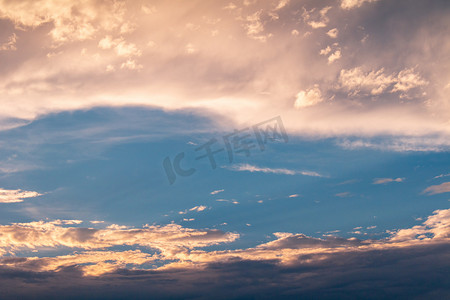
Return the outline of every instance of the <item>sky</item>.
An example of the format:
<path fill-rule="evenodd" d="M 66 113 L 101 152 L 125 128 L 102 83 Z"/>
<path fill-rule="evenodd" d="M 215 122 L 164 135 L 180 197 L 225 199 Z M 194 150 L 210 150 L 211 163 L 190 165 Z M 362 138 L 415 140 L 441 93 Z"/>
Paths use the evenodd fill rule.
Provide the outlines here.
<path fill-rule="evenodd" d="M 0 283 L 0 299 L 212 299 L 404 299 L 450 299 L 450 98 L 450 2 L 443 0 L 263 0 L 189 1 L 125 0 L 0 0 Z"/>

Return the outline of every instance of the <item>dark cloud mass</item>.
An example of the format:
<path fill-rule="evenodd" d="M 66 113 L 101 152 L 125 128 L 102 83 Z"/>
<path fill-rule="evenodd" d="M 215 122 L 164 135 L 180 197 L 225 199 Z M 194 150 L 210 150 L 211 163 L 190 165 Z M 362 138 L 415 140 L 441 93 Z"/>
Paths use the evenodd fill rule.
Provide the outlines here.
<path fill-rule="evenodd" d="M 234 261 L 212 263 L 201 269 L 179 269 L 155 271 L 145 271 L 121 269 L 113 273 L 98 277 L 84 277 L 77 267 L 66 267 L 56 272 L 46 272 L 40 273 L 12 270 L 4 266 L 0 270 L 2 299 L 233 299 L 447 299 L 450 295 L 450 280 L 448 273 L 450 266 L 450 246 L 444 243 L 431 246 L 414 246 L 391 250 L 377 250 L 365 252 L 353 252 L 325 255 L 303 255 L 291 266 L 281 266 L 275 261 L 248 261 L 238 259 Z"/>

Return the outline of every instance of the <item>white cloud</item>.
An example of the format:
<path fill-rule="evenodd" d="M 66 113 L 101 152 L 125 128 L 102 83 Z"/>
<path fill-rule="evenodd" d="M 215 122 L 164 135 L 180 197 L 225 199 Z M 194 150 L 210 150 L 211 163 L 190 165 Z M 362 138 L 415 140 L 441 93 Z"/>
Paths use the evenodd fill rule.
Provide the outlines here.
<path fill-rule="evenodd" d="M 389 231 L 390 237 L 378 240 L 363 240 L 353 237 L 347 239 L 329 235 L 324 239 L 310 237 L 300 233 L 274 232 L 276 239 L 252 248 L 229 250 L 206 251 L 198 248 L 236 241 L 239 235 L 235 233 L 227 233 L 217 230 L 200 230 L 185 228 L 175 224 L 163 226 L 146 226 L 140 229 L 127 229 L 120 226 L 103 229 L 68 227 L 65 221 L 18 223 L 0 227 L 0 255 L 24 250 L 57 249 L 64 247 L 84 250 L 68 255 L 49 257 L 35 257 L 14 261 L 0 261 L 0 265 L 6 265 L 23 270 L 46 271 L 56 271 L 65 266 L 79 266 L 85 275 L 98 276 L 130 265 L 143 266 L 157 260 L 164 263 L 158 270 L 174 268 L 192 268 L 219 261 L 234 261 L 238 259 L 260 261 L 276 261 L 282 265 L 288 266 L 298 263 L 300 255 L 307 255 L 309 259 L 320 259 L 333 253 L 337 254 L 395 249 L 405 249 L 405 247 L 447 244 L 450 236 L 450 209 L 434 211 L 422 224 L 405 229 Z M 140 250 L 118 251 L 109 251 L 105 249 L 119 245 L 138 246 L 157 250 L 155 254 L 144 253 Z M 361 227 L 356 227 L 353 234 L 367 234 L 360 231 Z M 367 229 L 373 229 L 372 225 Z"/>
<path fill-rule="evenodd" d="M 332 38 L 337 38 L 339 32 L 337 28 L 332 28 L 334 29 L 329 30 L 327 33 L 328 36 Z"/>
<path fill-rule="evenodd" d="M 290 1 L 291 0 L 280 0 L 278 3 L 277 8 L 276 6 L 275 10 L 279 10 L 285 7 Z"/>
<path fill-rule="evenodd" d="M 218 189 L 220 190 L 215 190 L 210 193 L 211 195 L 215 195 L 224 191 L 224 189 Z"/>
<path fill-rule="evenodd" d="M 330 46 L 328 46 L 325 48 L 320 50 L 319 54 L 322 55 L 327 55 L 332 51 Z"/>
<path fill-rule="evenodd" d="M 316 105 L 324 101 L 320 90 L 318 86 L 317 85 L 312 88 L 308 89 L 304 91 L 300 91 L 297 95 L 296 100 L 294 104 L 294 107 L 298 109 Z"/>
<path fill-rule="evenodd" d="M 112 4 L 106 1 L 102 3 L 92 0 L 74 2 L 69 0 L 53 1 L 38 0 L 34 1 L 18 0 L 20 1 L 2 1 L 0 4 L 0 16 L 12 20 L 18 29 L 35 28 L 46 23 L 51 22 L 53 26 L 50 32 L 50 36 L 57 43 L 80 40 L 86 40 L 91 38 L 100 30 L 111 30 L 115 28 L 120 28 L 126 21 L 124 18 L 124 5 L 120 2 L 115 2 Z"/>
<path fill-rule="evenodd" d="M 302 175 L 316 177 L 323 177 L 322 175 L 316 172 L 310 171 L 301 171 L 293 170 L 282 168 L 270 168 L 260 167 L 248 164 L 238 164 L 240 165 L 235 165 L 229 168 L 230 170 L 237 171 L 259 172 L 266 173 L 278 174 L 287 175 Z"/>
<path fill-rule="evenodd" d="M 328 58 L 328 63 L 332 63 L 337 60 L 341 58 L 341 52 L 340 50 L 336 50 L 335 52 L 331 54 Z"/>
<path fill-rule="evenodd" d="M 345 139 L 339 142 L 338 145 L 346 149 L 357 149 L 366 148 L 386 151 L 405 152 L 442 152 L 450 150 L 450 144 L 449 140 L 444 137 L 425 138 L 417 137 L 397 137 L 395 138 L 389 138 L 381 141 L 375 142 L 367 140 L 362 139 L 358 139 L 354 140 Z"/>
<path fill-rule="evenodd" d="M 185 214 L 189 212 L 193 212 L 194 211 L 199 212 L 203 211 L 207 209 L 207 206 L 199 205 L 201 206 L 196 206 L 189 209 L 183 210 L 185 211 L 180 211 L 179 214 Z"/>
<path fill-rule="evenodd" d="M 360 93 L 365 93 L 373 95 L 378 95 L 384 93 L 406 92 L 415 88 L 424 86 L 428 84 L 425 80 L 423 80 L 419 74 L 415 73 L 414 69 L 405 69 L 396 74 L 395 73 L 388 75 L 384 74 L 384 68 L 380 69 L 377 71 L 373 70 L 369 72 L 365 72 L 359 67 L 346 70 L 341 70 L 339 78 L 339 82 L 342 88 L 348 91 L 350 95 L 356 95 Z"/>
<path fill-rule="evenodd" d="M 17 190 L 9 190 L 1 189 L 0 187 L 0 203 L 15 203 L 22 202 L 27 198 L 31 198 L 41 196 L 42 194 L 32 191 L 24 191 L 19 189 Z"/>
<path fill-rule="evenodd" d="M 304 9 L 302 16 L 304 21 L 310 26 L 315 29 L 319 28 L 326 27 L 329 21 L 329 19 L 326 14 L 333 7 L 329 6 L 323 8 L 319 11 L 316 11 L 316 9 L 311 9 L 313 10 L 307 11 L 304 7 L 303 11 Z"/>
<path fill-rule="evenodd" d="M 346 9 L 350 9 L 357 8 L 361 6 L 365 3 L 375 2 L 379 0 L 341 0 L 341 8 Z"/>
<path fill-rule="evenodd" d="M 446 177 L 450 176 L 450 173 L 446 174 L 441 174 L 434 177 L 433 179 L 438 179 L 439 178 Z"/>
<path fill-rule="evenodd" d="M 246 17 L 246 21 L 244 26 L 246 29 L 248 37 L 262 42 L 266 42 L 268 38 L 269 38 L 273 35 L 269 34 L 264 34 L 264 25 L 261 20 L 262 9 Z"/>
<path fill-rule="evenodd" d="M 429 187 L 424 190 L 424 193 L 426 193 L 430 195 L 439 194 L 443 193 L 450 192 L 450 182 L 446 182 L 439 185 L 434 185 Z"/>
<path fill-rule="evenodd" d="M 384 184 L 394 182 L 403 182 L 404 180 L 404 178 L 377 178 L 373 180 L 373 184 Z"/>
<path fill-rule="evenodd" d="M 448 44 L 437 42 L 445 39 L 445 32 L 433 29 L 423 21 L 424 29 L 416 32 L 430 32 L 437 58 L 424 48 L 424 34 L 408 34 L 412 39 L 405 40 L 398 27 L 385 25 L 391 29 L 383 34 L 391 46 L 383 49 L 383 55 L 369 43 L 361 45 L 361 37 L 369 35 L 375 42 L 379 28 L 358 15 L 358 11 L 346 14 L 346 18 L 339 18 L 340 11 L 315 5 L 315 10 L 309 8 L 302 18 L 302 4 L 292 3 L 277 11 L 278 20 L 269 15 L 282 1 L 253 1 L 245 8 L 241 2 L 231 10 L 221 10 L 226 3 L 213 3 L 199 10 L 193 9 L 187 1 L 179 4 L 176 10 L 167 2 L 158 3 L 157 11 L 150 18 L 140 4 L 132 1 L 33 1 L 0 1 L 0 13 L 4 21 L 24 30 L 15 30 L 18 42 L 14 53 L 0 52 L 1 60 L 13 55 L 0 81 L 0 92 L 3 105 L 0 115 L 0 128 L 7 128 L 11 121 L 21 119 L 28 121 L 53 113 L 104 106 L 142 106 L 168 110 L 186 109 L 207 110 L 227 121 L 215 123 L 223 127 L 262 120 L 273 112 L 280 114 L 292 133 L 303 135 L 372 137 L 378 135 L 412 136 L 443 135 L 441 141 L 449 140 L 450 130 L 447 126 L 449 107 L 444 88 L 450 81 L 443 53 L 448 53 Z M 339 40 L 339 47 L 331 44 L 326 57 L 314 57 L 335 34 L 334 29 L 339 29 L 338 38 L 346 25 L 358 20 L 358 36 L 351 37 L 352 30 L 346 31 L 350 38 Z M 432 7 L 421 18 L 436 17 L 436 24 L 447 24 Z M 190 42 L 197 51 L 194 55 L 186 55 L 186 47 Z M 201 25 L 199 30 L 186 30 L 186 23 Z M 293 109 L 294 96 L 300 93 L 296 108 L 308 106 L 308 109 Z M 315 105 L 324 99 L 334 99 L 330 105 Z M 308 28 L 325 25 L 329 27 L 305 33 Z M 29 48 L 44 49 L 27 57 Z M 341 72 L 336 67 L 338 62 L 347 67 Z M 297 24 L 304 17 L 311 25 Z M 220 33 L 211 39 L 211 30 L 216 30 Z M 399 13 L 399 23 L 407 18 Z M 312 86 L 320 83 L 320 93 Z M 400 60 L 395 59 L 397 53 L 403 53 Z M 375 9 L 374 15 L 386 13 Z M 253 40 L 267 40 L 263 45 Z M 292 6 L 294 15 L 286 12 Z M 148 48 L 149 39 L 155 47 Z M 252 111 L 251 121 L 247 112 Z M 389 93 L 384 97 L 371 98 Z"/>

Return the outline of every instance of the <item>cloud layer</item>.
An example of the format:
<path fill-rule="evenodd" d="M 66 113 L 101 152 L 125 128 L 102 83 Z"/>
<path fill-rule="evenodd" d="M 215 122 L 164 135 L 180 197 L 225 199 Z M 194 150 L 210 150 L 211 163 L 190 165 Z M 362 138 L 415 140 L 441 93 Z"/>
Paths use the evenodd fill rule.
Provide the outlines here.
<path fill-rule="evenodd" d="M 397 291 L 389 291 L 380 286 L 380 290 L 393 296 L 397 293 L 410 294 L 404 288 L 413 281 L 422 280 L 421 270 L 436 269 L 435 261 L 430 257 L 436 257 L 440 264 L 446 265 L 450 235 L 450 210 L 438 210 L 422 224 L 411 228 L 391 231 L 389 238 L 378 240 L 361 240 L 354 238 L 347 239 L 331 236 L 324 239 L 309 237 L 305 235 L 279 232 L 274 234 L 276 239 L 253 248 L 218 251 L 201 250 L 196 248 L 235 241 L 240 235 L 217 231 L 188 229 L 175 224 L 164 226 L 146 226 L 140 229 L 130 229 L 116 225 L 101 229 L 73 227 L 81 222 L 76 220 L 14 224 L 0 227 L 0 245 L 3 257 L 0 261 L 0 276 L 14 286 L 23 279 L 10 282 L 10 274 L 22 274 L 19 278 L 41 278 L 39 282 L 47 282 L 47 287 L 51 287 L 56 281 L 70 279 L 72 287 L 77 280 L 85 288 L 87 283 L 83 278 L 98 278 L 90 283 L 104 297 L 109 293 L 103 289 L 103 279 L 117 284 L 115 288 L 128 290 L 128 295 L 133 294 L 131 287 L 137 285 L 144 289 L 144 296 L 157 289 L 161 298 L 169 297 L 182 298 L 188 293 L 206 295 L 210 289 L 201 285 L 196 289 L 188 288 L 193 282 L 215 282 L 211 288 L 218 290 L 224 289 L 230 277 L 237 286 L 245 278 L 256 281 L 243 284 L 233 297 L 224 292 L 228 298 L 259 295 L 260 289 L 285 299 L 290 294 L 282 291 L 287 288 L 294 295 L 322 295 L 323 291 L 341 282 L 357 284 L 362 276 L 372 275 L 367 280 L 374 284 L 389 272 L 386 266 L 392 266 L 396 274 L 409 279 L 404 282 L 396 278 L 395 282 L 401 289 Z M 26 249 L 55 249 L 63 246 L 79 250 L 70 254 L 44 257 L 23 257 L 5 254 Z M 438 289 L 443 285 L 418 283 L 422 290 L 413 292 L 416 296 L 422 293 L 432 292 L 445 296 L 448 291 Z M 339 290 L 328 290 L 332 295 L 362 293 L 368 289 L 346 287 Z M 26 288 L 14 293 L 28 297 L 36 293 L 34 283 L 25 283 Z M 140 245 L 142 249 L 110 251 L 115 245 Z M 63 295 L 65 291 L 42 288 L 38 293 Z M 180 283 L 175 290 L 165 280 L 170 279 Z M 148 290 L 142 285 L 143 279 L 153 280 Z M 263 276 L 267 271 L 277 275 L 270 279 Z M 6 292 L 7 297 L 14 294 Z M 79 295 L 82 289 L 74 293 Z M 220 280 L 211 281 L 212 277 Z M 157 250 L 150 253 L 149 249 Z"/>
<path fill-rule="evenodd" d="M 207 5 L 200 1 L 165 3 L 153 1 L 134 2 L 128 1 L 21 1 L 0 1 L 0 20 L 8 29 L 3 41 L 0 56 L 8 61 L 1 76 L 0 92 L 4 108 L 1 114 L 5 129 L 13 126 L 8 120 L 31 119 L 56 111 L 90 108 L 96 106 L 144 105 L 170 109 L 192 108 L 217 113 L 228 121 L 221 124 L 243 124 L 269 118 L 275 113 L 281 115 L 290 133 L 321 136 L 354 135 L 367 137 L 386 134 L 405 137 L 434 137 L 432 145 L 449 146 L 441 140 L 448 140 L 449 131 L 448 118 L 450 106 L 446 100 L 450 79 L 444 57 L 449 52 L 448 35 L 448 7 L 445 1 L 433 0 L 431 5 L 419 4 L 413 7 L 406 1 L 328 1 L 326 5 L 311 1 L 237 1 L 214 1 Z M 397 26 L 411 19 L 417 20 L 412 26 Z M 384 19 L 381 27 L 374 20 Z M 26 49 L 43 49 L 32 53 Z"/>

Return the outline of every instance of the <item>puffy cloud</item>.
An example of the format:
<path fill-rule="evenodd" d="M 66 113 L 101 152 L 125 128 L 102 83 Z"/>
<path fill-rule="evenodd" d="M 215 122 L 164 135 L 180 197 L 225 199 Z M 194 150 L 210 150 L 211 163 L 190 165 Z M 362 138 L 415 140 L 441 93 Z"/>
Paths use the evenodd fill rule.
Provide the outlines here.
<path fill-rule="evenodd" d="M 328 58 L 328 63 L 331 63 L 341 58 L 341 52 L 340 50 L 336 50 L 335 52 L 331 54 Z"/>
<path fill-rule="evenodd" d="M 439 185 L 434 185 L 429 187 L 424 190 L 424 193 L 428 193 L 430 195 L 439 194 L 443 193 L 450 192 L 450 182 L 446 182 Z"/>
<path fill-rule="evenodd" d="M 56 43 L 77 40 L 84 40 L 92 38 L 99 29 L 111 30 L 123 25 L 126 21 L 123 19 L 124 13 L 124 2 L 120 1 L 95 1 L 91 0 L 76 2 L 64 0 L 60 1 L 53 0 L 49 1 L 44 0 L 34 1 L 25 0 L 15 1 L 8 1 L 2 0 L 0 3 L 0 16 L 4 18 L 12 20 L 18 28 L 27 29 L 28 27 L 35 28 L 46 23 L 51 22 L 54 28 L 49 33 Z"/>
<path fill-rule="evenodd" d="M 297 95 L 294 105 L 294 107 L 298 109 L 306 107 L 313 106 L 320 103 L 324 101 L 320 90 L 318 86 L 317 85 L 312 88 L 308 89 L 304 91 L 300 91 Z"/>
<path fill-rule="evenodd" d="M 24 191 L 19 189 L 17 190 L 9 190 L 1 189 L 0 187 L 0 203 L 13 203 L 22 202 L 27 198 L 31 198 L 41 196 L 42 194 L 32 191 Z"/>
<path fill-rule="evenodd" d="M 184 228 L 179 225 L 171 224 L 164 226 L 154 226 L 147 225 L 139 229 L 130 229 L 115 225 L 102 229 L 75 227 L 64 227 L 73 223 L 69 221 L 55 220 L 57 221 L 47 222 L 42 221 L 27 223 L 15 223 L 11 225 L 6 225 L 0 226 L 0 248 L 3 253 L 13 253 L 17 251 L 38 249 L 47 247 L 58 248 L 64 247 L 73 248 L 78 248 L 89 250 L 104 249 L 119 245 L 142 246 L 153 249 L 157 249 L 163 253 L 177 253 L 189 249 L 214 245 L 221 243 L 234 241 L 240 235 L 232 233 L 226 233 L 216 230 L 199 230 Z M 193 209 L 200 211 L 204 209 L 201 205 Z"/>
<path fill-rule="evenodd" d="M 365 72 L 359 67 L 356 68 L 347 70 L 341 70 L 339 78 L 339 82 L 342 88 L 348 91 L 350 95 L 356 95 L 360 93 L 364 93 L 374 95 L 378 95 L 383 93 L 406 92 L 415 88 L 424 86 L 428 83 L 421 78 L 419 74 L 415 73 L 413 69 L 406 69 L 401 71 L 397 74 L 392 74 L 388 75 L 384 74 L 384 68 L 377 71 L 373 70 L 369 72 Z"/>
<path fill-rule="evenodd" d="M 319 28 L 326 27 L 328 23 L 330 20 L 327 16 L 327 12 L 333 7 L 329 6 L 328 6 L 323 8 L 318 11 L 314 8 L 313 9 L 308 11 L 304 7 L 304 10 L 302 16 L 304 21 L 310 26 L 315 29 Z"/>
<path fill-rule="evenodd" d="M 339 32 L 337 28 L 332 28 L 334 29 L 330 29 L 327 33 L 328 36 L 332 38 L 337 38 Z"/>

